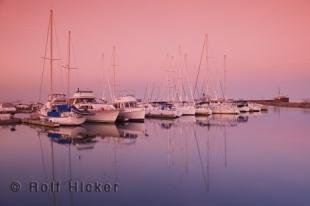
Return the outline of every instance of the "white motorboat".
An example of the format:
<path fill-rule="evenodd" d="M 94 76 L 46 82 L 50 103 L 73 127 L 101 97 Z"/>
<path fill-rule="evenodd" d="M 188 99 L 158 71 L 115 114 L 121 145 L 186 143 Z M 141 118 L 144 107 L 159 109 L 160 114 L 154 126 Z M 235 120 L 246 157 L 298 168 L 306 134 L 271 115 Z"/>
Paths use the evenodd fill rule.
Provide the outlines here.
<path fill-rule="evenodd" d="M 39 112 L 40 119 L 44 121 L 49 121 L 54 123 L 58 123 L 60 125 L 69 126 L 80 125 L 84 123 L 86 119 L 82 115 L 78 114 L 72 110 L 71 106 L 68 104 L 64 94 L 51 94 L 53 95 L 49 95 L 49 99 L 48 100 L 42 107 L 38 112 Z"/>
<path fill-rule="evenodd" d="M 261 106 L 261 111 L 268 111 L 268 106 L 266 105 L 262 105 L 261 103 L 260 108 Z"/>
<path fill-rule="evenodd" d="M 0 113 L 0 120 L 8 120 L 12 119 L 12 115 L 8 113 Z"/>
<path fill-rule="evenodd" d="M 12 104 L 8 103 L 1 103 L 0 106 L 0 113 L 15 113 L 16 111 L 16 109 Z"/>
<path fill-rule="evenodd" d="M 260 112 L 261 110 L 261 108 L 259 104 L 255 103 L 249 103 L 249 112 Z"/>
<path fill-rule="evenodd" d="M 86 119 L 87 122 L 93 122 L 110 123 L 114 123 L 116 120 L 118 116 L 119 112 L 113 105 L 105 103 L 106 102 L 100 102 L 97 100 L 93 91 L 82 91 L 78 90 L 78 91 L 74 93 L 73 97 L 68 101 L 73 105 L 79 110 L 87 111 L 89 113 L 84 115 Z"/>
<path fill-rule="evenodd" d="M 197 105 L 195 109 L 195 114 L 198 115 L 204 115 L 202 116 L 210 115 L 212 114 L 212 110 L 210 108 L 209 104 L 199 104 L 201 105 Z"/>
<path fill-rule="evenodd" d="M 237 106 L 233 103 L 228 102 L 224 102 L 222 103 L 216 103 L 212 105 L 211 104 L 212 114 L 239 114 L 240 112 Z"/>
<path fill-rule="evenodd" d="M 163 103 L 159 103 L 154 105 L 151 109 L 149 107 L 148 110 L 148 117 L 159 118 L 177 118 L 181 116 L 182 115 L 174 105 L 164 102 Z"/>
<path fill-rule="evenodd" d="M 250 110 L 250 109 L 247 102 L 245 101 L 238 101 L 237 104 L 237 106 L 241 114 L 242 113 L 249 112 Z"/>
<path fill-rule="evenodd" d="M 145 117 L 145 108 L 137 105 L 137 100 L 135 97 L 127 95 L 128 96 L 122 96 L 114 99 L 114 105 L 118 110 L 119 108 L 120 112 L 117 119 L 121 120 L 122 121 L 144 121 Z"/>

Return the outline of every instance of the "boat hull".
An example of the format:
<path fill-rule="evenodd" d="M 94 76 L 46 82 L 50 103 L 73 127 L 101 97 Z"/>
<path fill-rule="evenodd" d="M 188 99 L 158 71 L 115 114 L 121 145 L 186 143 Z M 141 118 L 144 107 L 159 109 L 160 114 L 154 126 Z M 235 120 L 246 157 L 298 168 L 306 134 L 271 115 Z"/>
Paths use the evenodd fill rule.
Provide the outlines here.
<path fill-rule="evenodd" d="M 156 110 L 150 111 L 150 114 L 149 112 L 148 117 L 155 118 L 159 118 L 172 119 L 180 117 L 178 116 L 178 112 L 174 110 L 163 110 L 157 109 L 159 110 L 154 109 Z"/>
<path fill-rule="evenodd" d="M 91 115 L 85 115 L 86 121 L 87 122 L 107 123 L 114 123 L 116 120 L 119 114 L 119 111 L 117 110 L 106 110 L 102 111 L 98 111 Z"/>
<path fill-rule="evenodd" d="M 145 118 L 145 109 L 143 108 L 128 108 L 130 109 L 125 109 L 119 112 L 117 119 L 121 121 L 136 121 L 143 122 Z"/>
<path fill-rule="evenodd" d="M 182 115 L 186 116 L 190 116 L 195 115 L 195 107 L 193 106 L 179 106 L 178 109 L 182 114 Z"/>
<path fill-rule="evenodd" d="M 48 121 L 59 124 L 59 125 L 64 126 L 75 126 L 83 124 L 86 120 L 85 117 L 73 117 L 75 116 L 71 117 L 71 116 L 69 117 L 48 117 Z"/>

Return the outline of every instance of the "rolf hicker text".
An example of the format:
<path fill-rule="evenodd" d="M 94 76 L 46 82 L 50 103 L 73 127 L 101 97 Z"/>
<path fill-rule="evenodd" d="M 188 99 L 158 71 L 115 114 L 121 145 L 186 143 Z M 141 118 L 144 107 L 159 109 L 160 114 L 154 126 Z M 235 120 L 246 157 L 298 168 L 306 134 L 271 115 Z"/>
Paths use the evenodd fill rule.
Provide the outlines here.
<path fill-rule="evenodd" d="M 49 183 L 43 182 L 45 183 L 41 183 L 37 181 L 31 181 L 29 184 L 29 192 L 60 192 L 64 191 L 73 192 L 103 192 L 107 193 L 112 192 L 117 192 L 119 188 L 119 184 L 117 183 L 112 183 L 114 184 L 108 183 L 103 183 L 99 181 L 90 182 L 78 181 L 73 181 L 63 182 L 53 181 Z"/>

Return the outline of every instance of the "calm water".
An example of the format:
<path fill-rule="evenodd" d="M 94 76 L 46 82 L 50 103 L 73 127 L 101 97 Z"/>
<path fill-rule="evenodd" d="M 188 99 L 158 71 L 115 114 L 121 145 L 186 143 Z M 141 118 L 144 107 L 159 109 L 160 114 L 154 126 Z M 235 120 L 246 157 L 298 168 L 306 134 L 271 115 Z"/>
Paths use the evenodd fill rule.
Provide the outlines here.
<path fill-rule="evenodd" d="M 276 108 L 271 108 L 268 113 L 252 114 L 238 118 L 234 116 L 217 116 L 210 118 L 185 117 L 173 121 L 165 120 L 147 120 L 143 123 L 119 125 L 103 125 L 91 124 L 80 127 L 68 127 L 51 130 L 33 126 L 19 125 L 12 132 L 12 126 L 0 126 L 0 163 L 1 167 L 0 186 L 0 205 L 105 205 L 220 205 L 299 206 L 310 206 L 310 110 Z M 69 181 L 88 184 L 101 183 L 118 184 L 117 191 L 103 192 L 69 192 Z M 60 190 L 52 192 L 30 192 L 30 184 L 33 180 L 40 184 L 55 182 L 60 183 Z M 10 186 L 13 181 L 19 182 L 21 187 L 19 192 L 12 192 Z"/>

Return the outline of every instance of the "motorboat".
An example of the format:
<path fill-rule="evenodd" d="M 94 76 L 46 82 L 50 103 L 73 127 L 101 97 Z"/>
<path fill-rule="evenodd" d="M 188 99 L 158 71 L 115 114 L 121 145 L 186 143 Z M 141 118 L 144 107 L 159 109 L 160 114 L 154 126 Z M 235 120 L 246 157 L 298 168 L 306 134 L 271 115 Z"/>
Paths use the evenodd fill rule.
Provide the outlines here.
<path fill-rule="evenodd" d="M 215 103 L 211 105 L 212 114 L 239 114 L 240 112 L 236 104 L 228 102 L 224 102 L 220 103 Z"/>
<path fill-rule="evenodd" d="M 173 104 L 165 102 L 155 102 L 157 103 L 153 103 L 153 105 L 147 109 L 148 113 L 148 117 L 157 118 L 165 118 L 172 119 L 180 117 L 182 115 L 181 111 L 176 108 Z"/>
<path fill-rule="evenodd" d="M 261 111 L 261 107 L 260 104 L 254 103 L 249 103 L 249 112 L 260 112 Z"/>
<path fill-rule="evenodd" d="M 85 91 L 77 90 L 79 91 L 75 92 L 72 98 L 70 98 L 69 103 L 76 107 L 78 110 L 86 112 L 84 115 L 86 119 L 87 122 L 91 122 L 110 123 L 114 123 L 116 120 L 118 116 L 119 112 L 114 106 L 103 101 L 98 101 L 93 91 Z"/>
<path fill-rule="evenodd" d="M 238 101 L 237 104 L 238 110 L 239 108 L 240 113 L 245 113 L 250 111 L 250 109 L 247 102 L 245 101 Z"/>
<path fill-rule="evenodd" d="M 0 113 L 15 113 L 16 111 L 16 109 L 12 104 L 8 103 L 1 103 L 0 106 Z"/>
<path fill-rule="evenodd" d="M 117 119 L 123 121 L 144 121 L 145 117 L 145 109 L 143 106 L 139 106 L 137 103 L 137 99 L 133 96 L 127 95 L 126 96 L 122 96 L 114 99 L 114 105 L 116 109 L 120 110 Z"/>

